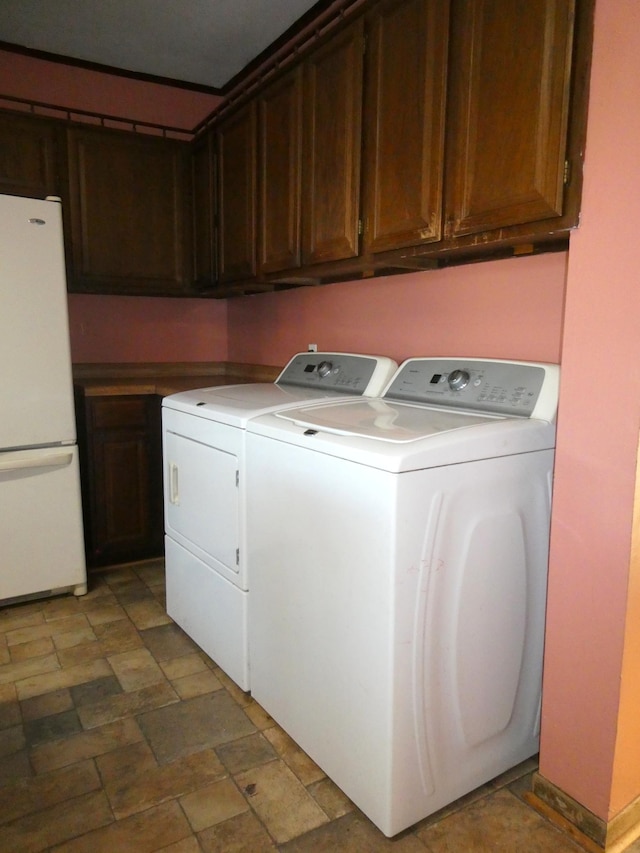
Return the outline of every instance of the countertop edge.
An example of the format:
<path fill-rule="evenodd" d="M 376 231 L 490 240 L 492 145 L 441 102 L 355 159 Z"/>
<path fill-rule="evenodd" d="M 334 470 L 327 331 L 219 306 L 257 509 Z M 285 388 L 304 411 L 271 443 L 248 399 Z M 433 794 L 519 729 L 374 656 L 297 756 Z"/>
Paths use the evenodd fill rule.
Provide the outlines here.
<path fill-rule="evenodd" d="M 281 371 L 281 367 L 231 362 L 212 362 L 172 363 L 121 363 L 99 364 L 77 363 L 72 366 L 73 381 L 75 386 L 86 396 L 143 395 L 151 394 L 164 396 L 181 391 L 198 388 L 249 382 L 273 382 Z"/>

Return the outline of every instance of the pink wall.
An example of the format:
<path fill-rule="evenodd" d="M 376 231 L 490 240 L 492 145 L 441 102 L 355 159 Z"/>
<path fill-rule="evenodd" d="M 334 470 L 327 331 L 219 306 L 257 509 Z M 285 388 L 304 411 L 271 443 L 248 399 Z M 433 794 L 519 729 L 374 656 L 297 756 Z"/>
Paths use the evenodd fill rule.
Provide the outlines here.
<path fill-rule="evenodd" d="M 227 359 L 227 303 L 220 300 L 122 297 L 70 294 L 68 298 L 72 361 L 76 363 L 223 361 Z"/>
<path fill-rule="evenodd" d="M 399 361 L 411 356 L 435 354 L 456 354 L 525 359 L 558 362 L 559 356 L 567 254 L 556 253 L 376 279 L 250 296 L 229 301 L 229 357 L 232 361 L 283 364 L 294 352 L 306 349 L 310 342 L 324 350 L 357 351 L 385 354 Z"/>
<path fill-rule="evenodd" d="M 636 718 L 640 688 L 640 621 L 637 617 L 638 565 L 629 577 L 633 501 L 640 416 L 640 336 L 637 329 L 640 289 L 637 285 L 636 224 L 640 219 L 638 184 L 639 112 L 629 106 L 640 103 L 640 7 L 636 0 L 609 0 L 596 4 L 596 34 L 582 226 L 572 237 L 569 257 L 559 254 L 488 263 L 439 271 L 242 298 L 227 302 L 70 296 L 73 356 L 77 361 L 231 360 L 279 364 L 312 341 L 322 348 L 386 352 L 397 359 L 416 354 L 453 352 L 557 361 L 562 356 L 563 371 L 554 502 L 542 730 L 541 773 L 605 820 L 640 794 L 640 727 Z M 87 109 L 135 113 L 136 118 L 191 126 L 202 117 L 188 92 L 171 104 L 170 92 L 146 97 L 148 83 L 130 88 L 116 77 L 114 94 L 102 80 L 100 96 L 92 80 L 75 70 L 61 76 L 61 66 L 52 66 L 50 78 L 25 60 L 0 54 L 0 91 L 67 103 Z"/>
<path fill-rule="evenodd" d="M 569 257 L 562 361 L 563 369 L 554 494 L 540 773 L 605 820 L 640 795 L 639 722 L 637 699 L 640 686 L 639 623 L 628 622 L 623 703 L 620 696 L 625 624 L 639 606 L 628 598 L 632 520 L 640 414 L 640 357 L 638 259 L 640 111 L 632 105 L 640 104 L 640 4 L 635 0 L 610 0 L 596 4 L 596 22 L 581 228 L 572 235 Z"/>
<path fill-rule="evenodd" d="M 221 99 L 217 96 L 175 87 L 139 81 L 34 58 L 7 51 L 0 50 L 0 94 L 49 103 L 58 106 L 96 112 L 190 130 L 211 112 Z"/>

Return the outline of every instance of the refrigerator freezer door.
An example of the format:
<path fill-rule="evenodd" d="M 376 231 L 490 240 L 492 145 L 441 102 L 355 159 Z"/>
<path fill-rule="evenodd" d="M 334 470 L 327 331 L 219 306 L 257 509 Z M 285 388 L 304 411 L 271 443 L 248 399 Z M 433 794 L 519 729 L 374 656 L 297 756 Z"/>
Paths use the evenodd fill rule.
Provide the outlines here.
<path fill-rule="evenodd" d="M 75 441 L 75 434 L 67 306 L 66 281 L 60 203 L 0 195 L 0 365 L 0 450 Z"/>
<path fill-rule="evenodd" d="M 80 501 L 77 446 L 0 453 L 0 600 L 72 588 L 77 595 L 86 592 L 86 575 Z"/>

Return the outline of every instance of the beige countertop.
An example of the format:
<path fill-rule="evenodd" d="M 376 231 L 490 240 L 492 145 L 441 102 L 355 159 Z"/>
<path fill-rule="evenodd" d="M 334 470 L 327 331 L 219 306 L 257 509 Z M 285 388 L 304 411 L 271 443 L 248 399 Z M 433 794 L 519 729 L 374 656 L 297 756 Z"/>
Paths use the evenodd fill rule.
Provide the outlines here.
<path fill-rule="evenodd" d="M 90 365 L 73 365 L 74 384 L 87 396 L 138 395 L 151 394 L 163 396 L 190 389 L 251 382 L 273 382 L 281 370 L 277 367 L 224 362 L 226 363 L 181 363 Z"/>

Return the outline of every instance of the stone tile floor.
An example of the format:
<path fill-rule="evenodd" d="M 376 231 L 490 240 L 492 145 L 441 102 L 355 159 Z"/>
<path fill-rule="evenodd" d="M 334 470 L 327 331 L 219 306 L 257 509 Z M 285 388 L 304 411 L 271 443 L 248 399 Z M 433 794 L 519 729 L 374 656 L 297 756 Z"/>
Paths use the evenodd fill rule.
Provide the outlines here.
<path fill-rule="evenodd" d="M 68 596 L 0 608 L 0 852 L 51 851 L 58 853 L 150 853 L 161 850 L 173 853 L 261 853 L 266 850 L 287 853 L 375 853 L 392 849 L 400 853 L 579 853 L 582 849 L 523 801 L 536 761 L 529 761 L 390 841 L 384 837 L 247 693 L 243 693 L 166 615 L 164 603 L 164 568 L 161 560 L 92 575 L 89 594 L 79 599 Z"/>

